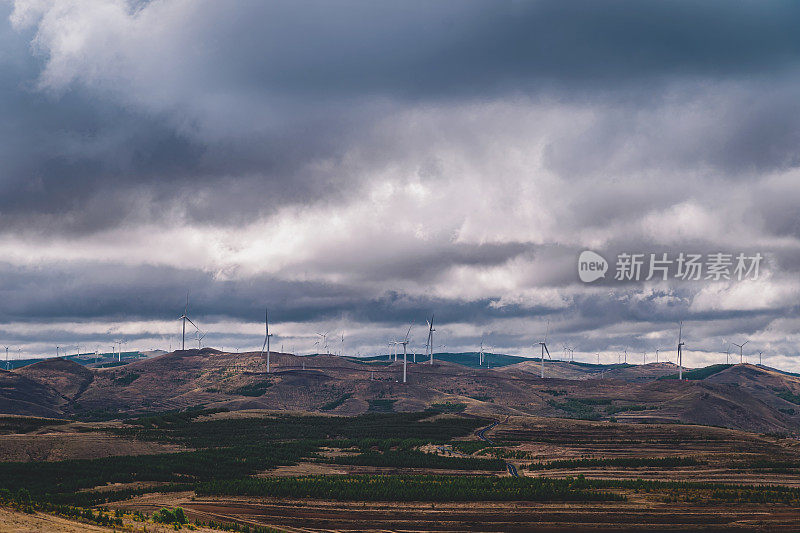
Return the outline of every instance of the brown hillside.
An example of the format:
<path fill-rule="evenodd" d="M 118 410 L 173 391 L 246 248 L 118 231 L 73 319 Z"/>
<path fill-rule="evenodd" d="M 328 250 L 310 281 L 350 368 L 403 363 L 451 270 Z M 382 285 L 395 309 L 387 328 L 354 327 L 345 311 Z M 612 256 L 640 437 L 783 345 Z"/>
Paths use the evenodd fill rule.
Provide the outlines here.
<path fill-rule="evenodd" d="M 73 400 L 85 390 L 94 379 L 94 375 L 92 371 L 77 363 L 61 358 L 53 358 L 14 370 L 20 375 L 51 387 L 68 401 Z"/>
<path fill-rule="evenodd" d="M 63 401 L 60 395 L 52 387 L 27 378 L 14 372 L 0 371 L 0 413 L 13 414 L 31 416 L 56 417 L 61 416 L 62 412 L 59 407 Z"/>
<path fill-rule="evenodd" d="M 722 426 L 762 432 L 798 432 L 800 421 L 779 409 L 788 402 L 776 396 L 776 390 L 793 389 L 795 382 L 778 373 L 748 368 L 726 371 L 704 381 L 651 380 L 662 373 L 672 373 L 674 365 L 663 363 L 616 369 L 592 376 L 583 366 L 566 363 L 545 364 L 546 377 L 561 369 L 583 371 L 585 379 L 541 378 L 536 374 L 518 368 L 496 369 L 475 369 L 447 362 L 408 364 L 408 383 L 402 384 L 402 362 L 374 364 L 326 355 L 303 357 L 279 353 L 271 353 L 272 372 L 267 374 L 264 359 L 257 352 L 234 354 L 207 349 L 175 352 L 122 366 L 91 371 L 67 361 L 53 360 L 26 368 L 27 389 L 38 383 L 40 409 L 50 409 L 42 414 L 136 413 L 182 409 L 201 406 L 227 408 L 231 410 L 258 409 L 322 412 L 354 416 L 368 411 L 416 411 L 448 403 L 469 413 L 487 416 L 523 415 L 637 422 L 681 422 Z M 21 380 L 19 395 L 14 392 L 15 386 L 7 387 L 5 395 L 20 403 L 26 394 Z M 4 410 L 16 414 L 16 405 L 6 402 Z M 61 394 L 46 396 L 45 390 L 58 390 Z"/>

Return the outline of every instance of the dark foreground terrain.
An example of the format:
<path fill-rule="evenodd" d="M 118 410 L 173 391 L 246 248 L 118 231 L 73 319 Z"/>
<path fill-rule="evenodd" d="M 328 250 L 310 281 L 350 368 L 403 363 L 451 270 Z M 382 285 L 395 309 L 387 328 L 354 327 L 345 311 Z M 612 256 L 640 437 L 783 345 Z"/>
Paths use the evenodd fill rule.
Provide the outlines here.
<path fill-rule="evenodd" d="M 206 349 L 177 352 L 107 368 L 89 368 L 68 360 L 48 360 L 0 374 L 0 448 L 0 531 L 171 530 L 177 528 L 246 531 L 542 531 L 689 530 L 796 531 L 800 516 L 800 377 L 754 365 L 719 365 L 686 371 L 687 381 L 677 381 L 671 363 L 607 366 L 547 361 L 544 380 L 539 365 L 527 360 L 492 369 L 469 367 L 470 355 L 453 355 L 448 362 L 409 364 L 409 383 L 400 383 L 402 363 L 325 356 L 303 357 L 273 353 L 271 374 L 258 354 L 232 354 Z"/>
<path fill-rule="evenodd" d="M 796 439 L 729 429 L 675 424 L 640 424 L 517 416 L 483 418 L 463 414 L 464 405 L 442 403 L 420 413 L 374 413 L 353 417 L 258 411 L 190 410 L 105 422 L 82 422 L 24 417 L 1 417 L 0 451 L 7 454 L 18 438 L 45 453 L 49 445 L 63 449 L 59 460 L 28 460 L 0 463 L 1 530 L 25 530 L 20 523 L 42 531 L 68 531 L 67 524 L 152 531 L 175 526 L 177 507 L 189 526 L 247 531 L 492 531 L 735 530 L 795 531 L 800 520 L 800 443 Z M 66 459 L 66 449 L 81 459 Z"/>

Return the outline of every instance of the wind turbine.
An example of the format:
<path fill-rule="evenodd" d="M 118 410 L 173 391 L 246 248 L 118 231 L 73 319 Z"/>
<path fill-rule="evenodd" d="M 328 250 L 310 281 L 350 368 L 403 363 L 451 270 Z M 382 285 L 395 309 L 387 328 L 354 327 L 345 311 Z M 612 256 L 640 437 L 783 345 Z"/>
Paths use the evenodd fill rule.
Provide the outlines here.
<path fill-rule="evenodd" d="M 322 346 L 325 351 L 325 354 L 329 354 L 329 350 L 327 341 L 327 337 L 329 333 L 330 332 L 327 332 L 323 333 L 317 333 L 318 336 L 321 337 L 322 341 Z"/>
<path fill-rule="evenodd" d="M 759 352 L 759 366 L 763 365 L 762 364 L 762 353 L 764 352 L 760 351 Z"/>
<path fill-rule="evenodd" d="M 733 343 L 732 344 L 740 348 L 740 364 L 743 363 L 743 346 L 747 344 L 750 341 L 748 340 L 744 340 L 746 341 L 741 344 Z"/>
<path fill-rule="evenodd" d="M 429 353 L 430 361 L 430 365 L 433 365 L 434 360 L 433 351 L 433 332 L 436 331 L 434 327 L 434 314 L 432 314 L 430 321 L 426 321 L 428 326 L 428 335 L 426 343 Z"/>
<path fill-rule="evenodd" d="M 344 342 L 344 335 L 342 331 L 341 336 L 341 343 L 339 356 L 341 357 L 343 356 Z"/>
<path fill-rule="evenodd" d="M 270 373 L 270 350 L 269 346 L 271 334 L 269 333 L 268 320 L 268 308 L 265 308 L 265 338 L 264 343 L 262 347 L 260 355 L 263 359 L 264 352 L 264 348 L 266 347 L 267 359 L 267 373 Z"/>
<path fill-rule="evenodd" d="M 682 380 L 682 347 L 686 344 L 682 340 L 682 320 L 679 325 L 679 336 L 677 348 L 677 355 L 679 370 L 679 380 Z"/>
<path fill-rule="evenodd" d="M 201 343 L 202 339 L 206 336 L 207 333 L 204 333 L 202 332 L 198 329 L 196 333 L 198 344 L 198 350 L 202 348 Z"/>
<path fill-rule="evenodd" d="M 483 347 L 484 341 L 482 336 L 481 341 L 479 355 L 479 366 L 482 366 L 484 361 L 484 351 Z"/>
<path fill-rule="evenodd" d="M 549 351 L 547 347 L 546 342 L 547 336 L 549 332 L 549 321 L 548 319 L 547 324 L 546 332 L 543 340 L 539 342 L 541 349 L 541 378 L 544 379 L 544 355 L 546 351 L 549 358 L 550 356 Z"/>
<path fill-rule="evenodd" d="M 8 372 L 9 368 L 9 358 L 8 354 L 9 346 L 5 346 L 5 351 L 6 353 L 5 362 L 6 369 Z"/>
<path fill-rule="evenodd" d="M 563 343 L 564 356 L 565 362 L 567 359 L 566 355 L 568 352 L 569 356 L 569 357 L 568 361 L 572 363 L 574 355 L 574 349 L 568 345 L 564 344 Z"/>
<path fill-rule="evenodd" d="M 407 383 L 407 346 L 409 343 L 409 337 L 410 331 L 413 325 L 413 322 L 409 327 L 406 335 L 404 340 L 399 342 L 403 347 L 403 383 Z"/>
<path fill-rule="evenodd" d="M 195 327 L 198 332 L 200 331 L 198 327 L 188 316 L 188 308 L 189 294 L 187 290 L 186 304 L 184 313 L 177 319 L 182 320 L 182 346 L 181 350 L 184 351 L 185 349 L 185 343 L 186 323 L 187 321 Z"/>

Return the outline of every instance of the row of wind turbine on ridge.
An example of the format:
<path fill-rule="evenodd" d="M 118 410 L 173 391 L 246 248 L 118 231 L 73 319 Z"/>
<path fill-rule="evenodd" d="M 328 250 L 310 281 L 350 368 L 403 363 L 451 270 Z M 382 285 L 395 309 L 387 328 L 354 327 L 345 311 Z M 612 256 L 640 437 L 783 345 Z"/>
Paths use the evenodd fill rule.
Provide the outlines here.
<path fill-rule="evenodd" d="M 407 360 L 410 331 L 413 325 L 409 326 L 403 341 L 390 341 L 389 346 L 394 348 L 394 361 L 398 360 L 397 346 L 403 346 L 403 383 L 407 382 Z M 188 306 L 189 300 L 188 293 L 184 312 L 179 318 L 182 322 L 182 349 L 185 349 L 185 339 L 186 321 L 195 327 L 199 348 L 201 340 L 206 336 L 188 315 Z M 427 328 L 427 337 L 425 345 L 426 354 L 432 366 L 434 360 L 434 352 L 433 335 L 436 330 L 434 326 L 435 315 L 431 315 L 430 320 L 426 320 Z M 269 333 L 268 308 L 265 312 L 265 337 L 261 352 L 262 359 L 266 352 L 266 359 L 267 373 L 271 371 L 270 358 L 270 339 L 273 335 Z M 683 380 L 683 352 L 685 344 L 682 333 L 682 320 L 679 324 L 679 332 L 676 350 L 676 357 L 679 374 L 678 379 Z M 540 376 L 544 379 L 544 354 L 552 361 L 547 342 L 550 324 L 548 319 L 544 338 L 537 343 L 540 347 Z M 740 351 L 740 363 L 743 363 L 743 348 L 750 340 L 746 340 L 740 344 L 733 342 L 727 344 L 726 360 L 729 364 L 730 344 L 738 347 Z M 321 338 L 315 342 L 315 346 L 322 344 L 324 351 L 328 354 L 328 332 L 316 334 Z M 478 356 L 478 363 L 481 367 L 485 363 L 484 340 L 482 336 Z M 574 349 L 565 344 L 563 347 L 565 351 L 570 353 L 570 361 L 574 355 Z M 340 337 L 342 349 L 338 355 L 343 356 L 344 336 L 343 332 Z M 124 341 L 117 341 L 120 346 L 118 353 L 121 360 L 121 345 Z M 759 351 L 759 364 L 761 364 L 763 352 Z M 656 362 L 659 362 L 659 350 L 656 349 Z M 646 352 L 643 352 L 643 362 L 646 362 Z M 627 348 L 625 354 L 625 362 L 627 362 Z M 6 361 L 8 361 L 7 350 L 6 348 Z M 414 362 L 416 362 L 416 354 L 414 354 Z"/>

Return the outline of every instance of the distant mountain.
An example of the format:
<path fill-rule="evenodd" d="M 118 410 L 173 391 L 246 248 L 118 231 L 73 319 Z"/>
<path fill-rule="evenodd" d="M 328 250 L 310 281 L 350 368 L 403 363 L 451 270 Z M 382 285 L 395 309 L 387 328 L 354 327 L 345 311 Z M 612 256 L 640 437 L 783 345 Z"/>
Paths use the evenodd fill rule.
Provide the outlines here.
<path fill-rule="evenodd" d="M 119 354 L 110 352 L 97 354 L 91 353 L 86 353 L 74 354 L 61 357 L 47 357 L 20 359 L 12 359 L 8 361 L 9 369 L 13 370 L 45 361 L 57 359 L 69 360 L 85 366 L 99 366 L 119 359 Z M 144 352 L 134 351 L 122 352 L 121 357 L 122 361 L 129 361 L 166 354 L 168 352 L 161 350 L 153 350 Z M 5 369 L 5 360 L 0 362 L 0 368 Z"/>

